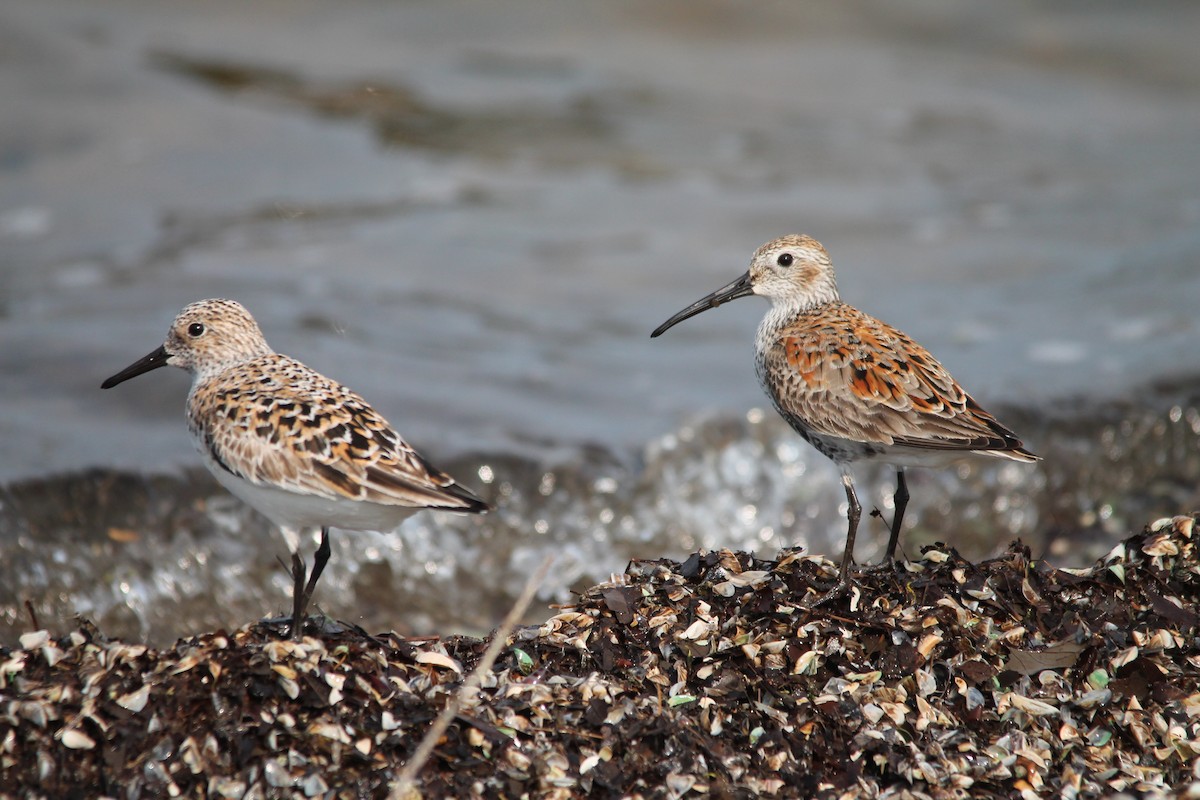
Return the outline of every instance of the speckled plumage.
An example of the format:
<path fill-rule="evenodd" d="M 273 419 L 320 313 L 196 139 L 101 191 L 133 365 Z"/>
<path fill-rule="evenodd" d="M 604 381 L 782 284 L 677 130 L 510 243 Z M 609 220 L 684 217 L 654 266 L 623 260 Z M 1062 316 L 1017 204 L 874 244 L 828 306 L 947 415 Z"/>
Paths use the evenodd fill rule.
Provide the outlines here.
<path fill-rule="evenodd" d="M 295 552 L 303 530 L 321 529 L 322 545 L 307 589 L 297 577 L 299 615 L 328 556 L 327 529 L 390 530 L 421 508 L 480 514 L 488 505 L 423 459 L 362 397 L 291 358 L 272 352 L 253 317 L 237 302 L 216 299 L 187 305 L 174 320 L 162 347 L 103 383 L 106 389 L 146 371 L 170 364 L 188 370 L 194 378 L 187 402 L 187 425 L 208 467 L 221 484 L 280 526 L 293 552 L 294 566 L 301 564 Z"/>
<path fill-rule="evenodd" d="M 766 296 L 773 304 L 758 328 L 755 347 L 758 379 L 778 411 L 798 433 L 841 468 L 850 509 L 847 542 L 838 589 L 844 588 L 860 511 L 849 469 L 856 462 L 877 458 L 898 468 L 897 506 L 887 557 L 892 558 L 908 494 L 902 469 L 909 466 L 940 466 L 977 454 L 1030 462 L 1040 460 L 1026 449 L 1016 435 L 977 404 L 928 351 L 902 332 L 841 301 L 831 261 L 823 245 L 805 235 L 786 235 L 765 244 L 756 251 L 746 274 L 676 314 L 651 334 L 657 336 L 676 323 L 728 301 L 751 294 Z"/>
<path fill-rule="evenodd" d="M 233 366 L 207 380 L 197 381 L 187 400 L 188 425 L 202 453 L 230 473 L 253 484 L 265 485 L 303 495 L 405 508 L 469 509 L 478 502 L 468 495 L 449 476 L 431 466 L 359 395 L 286 356 L 270 353 Z M 300 524 L 300 520 L 289 520 L 286 507 L 267 514 L 281 524 Z M 331 519 L 328 524 L 351 529 L 354 525 Z"/>
<path fill-rule="evenodd" d="M 971 452 L 1034 461 L 1013 433 L 977 404 L 925 349 L 901 332 L 840 301 L 794 314 L 787 323 L 762 327 L 756 349 L 760 382 L 782 415 L 820 451 L 838 463 L 876 457 L 898 465 L 931 465 Z"/>

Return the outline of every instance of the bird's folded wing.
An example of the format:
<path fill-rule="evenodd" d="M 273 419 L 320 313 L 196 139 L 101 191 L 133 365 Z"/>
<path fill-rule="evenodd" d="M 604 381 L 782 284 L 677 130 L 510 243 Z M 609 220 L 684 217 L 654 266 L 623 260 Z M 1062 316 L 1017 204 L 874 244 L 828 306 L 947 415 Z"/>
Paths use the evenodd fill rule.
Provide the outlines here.
<path fill-rule="evenodd" d="M 204 394 L 202 386 L 191 398 L 189 418 L 213 458 L 227 470 L 255 484 L 276 486 L 296 493 L 339 499 L 361 500 L 382 504 L 456 510 L 482 510 L 486 504 L 426 461 L 358 394 L 309 370 L 301 386 L 273 371 L 225 382 L 223 391 Z"/>
<path fill-rule="evenodd" d="M 858 441 L 936 449 L 1011 450 L 1022 447 L 1016 436 L 978 405 L 925 349 L 901 332 L 843 303 L 835 308 L 835 316 L 802 317 L 782 331 L 765 355 L 764 365 L 779 408 L 818 434 Z"/>

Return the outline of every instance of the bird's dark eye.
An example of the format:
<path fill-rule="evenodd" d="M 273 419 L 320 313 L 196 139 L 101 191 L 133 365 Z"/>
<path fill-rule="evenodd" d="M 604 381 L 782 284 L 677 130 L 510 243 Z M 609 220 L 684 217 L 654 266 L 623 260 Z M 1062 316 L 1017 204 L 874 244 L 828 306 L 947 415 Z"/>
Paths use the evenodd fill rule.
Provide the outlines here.
<path fill-rule="evenodd" d="M 189 336 L 195 338 L 204 334 L 205 330 L 205 326 L 202 323 L 196 322 L 189 325 L 188 330 Z"/>
<path fill-rule="evenodd" d="M 777 257 L 777 265 L 784 267 L 788 267 L 792 265 L 794 261 L 794 257 L 789 253 L 783 253 Z"/>

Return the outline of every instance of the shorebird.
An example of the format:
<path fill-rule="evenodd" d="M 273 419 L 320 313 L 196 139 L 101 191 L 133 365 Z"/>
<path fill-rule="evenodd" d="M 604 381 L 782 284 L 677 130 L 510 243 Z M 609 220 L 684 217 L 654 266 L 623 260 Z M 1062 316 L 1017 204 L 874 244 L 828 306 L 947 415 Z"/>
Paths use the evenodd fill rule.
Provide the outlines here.
<path fill-rule="evenodd" d="M 103 390 L 167 364 L 187 370 L 193 377 L 186 408 L 188 428 L 207 468 L 224 487 L 279 526 L 292 552 L 293 601 L 292 638 L 301 639 L 305 611 L 330 554 L 329 528 L 389 531 L 421 508 L 483 514 L 489 505 L 421 457 L 361 396 L 293 359 L 272 351 L 251 314 L 236 301 L 212 298 L 186 306 L 173 321 L 163 345 L 102 383 Z M 301 535 L 319 530 L 322 535 L 311 573 L 305 581 L 305 564 L 299 553 Z"/>
<path fill-rule="evenodd" d="M 925 348 L 898 330 L 840 300 L 831 259 L 823 246 L 809 236 L 793 234 L 777 238 L 757 248 L 747 273 L 675 314 L 650 335 L 655 338 L 677 323 L 726 302 L 755 293 L 772 302 L 758 329 L 755 343 L 758 380 L 780 414 L 798 434 L 839 467 L 848 504 L 846 543 L 835 587 L 815 601 L 815 605 L 843 594 L 849 586 L 849 570 L 861 511 L 850 467 L 872 459 L 891 465 L 898 472 L 893 514 L 886 556 L 892 562 L 909 496 L 904 471 L 906 467 L 941 467 L 975 454 L 1029 462 L 1039 461 L 1012 432 L 978 404 Z"/>

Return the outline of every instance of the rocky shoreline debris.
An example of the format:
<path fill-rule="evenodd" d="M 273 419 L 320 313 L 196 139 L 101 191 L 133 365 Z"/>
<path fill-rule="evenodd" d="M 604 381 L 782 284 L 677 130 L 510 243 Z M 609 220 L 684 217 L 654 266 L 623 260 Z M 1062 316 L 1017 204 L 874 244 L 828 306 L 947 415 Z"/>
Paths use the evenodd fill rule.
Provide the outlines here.
<path fill-rule="evenodd" d="M 726 550 L 693 554 L 687 561 L 633 561 L 625 573 L 590 589 L 541 625 L 518 628 L 478 690 L 471 692 L 420 774 L 418 793 L 426 797 L 949 797 L 1200 796 L 1200 563 L 1196 548 L 1196 516 L 1155 521 L 1085 569 L 1053 569 L 1016 542 L 1002 556 L 973 565 L 946 547 L 927 547 L 918 561 L 861 570 L 850 596 L 810 611 L 801 605 L 828 586 L 836 567 L 826 559 L 786 550 L 773 562 Z M 327 620 L 320 636 L 288 642 L 286 624 L 267 622 L 191 637 L 164 649 L 108 639 L 88 623 L 61 637 L 40 629 L 23 635 L 19 649 L 0 648 L 0 795 L 27 797 L 383 797 L 394 793 L 399 772 L 489 643 L 468 637 L 406 639 Z"/>

